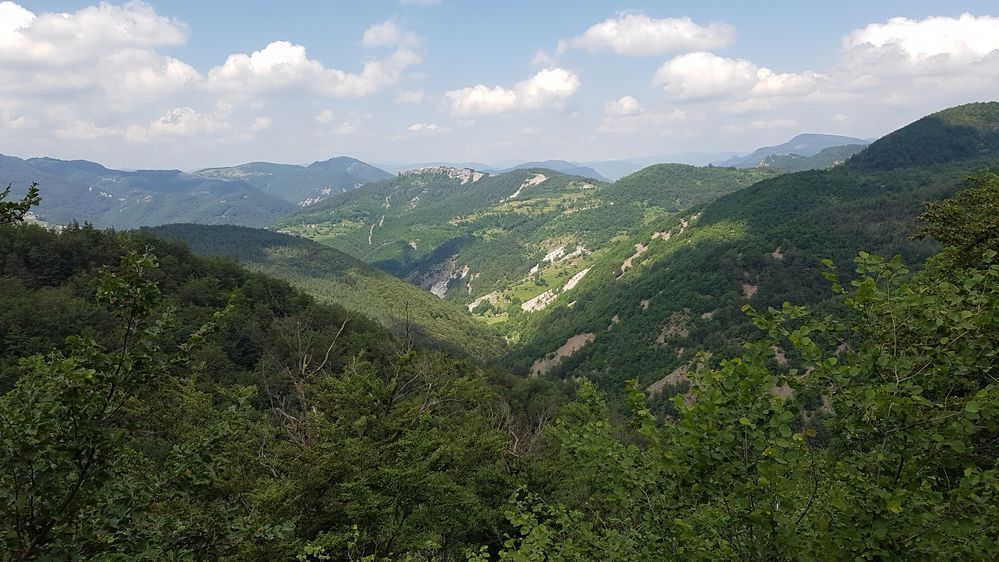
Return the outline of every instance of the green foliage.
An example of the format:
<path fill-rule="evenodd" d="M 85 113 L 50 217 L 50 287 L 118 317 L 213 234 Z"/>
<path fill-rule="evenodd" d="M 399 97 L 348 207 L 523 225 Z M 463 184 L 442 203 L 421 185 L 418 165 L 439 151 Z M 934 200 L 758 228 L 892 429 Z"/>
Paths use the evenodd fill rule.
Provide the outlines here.
<path fill-rule="evenodd" d="M 284 283 L 224 261 L 193 256 L 183 245 L 156 239 L 147 232 L 120 234 L 73 225 L 57 234 L 33 225 L 0 225 L 0 355 L 4 393 L 0 400 L 0 547 L 5 559 L 150 559 L 288 560 L 297 556 L 393 559 L 453 559 L 470 546 L 492 541 L 505 525 L 499 507 L 515 487 L 516 456 L 532 452 L 539 431 L 530 420 L 552 416 L 563 394 L 545 381 L 524 381 L 395 337 L 380 325 L 339 307 L 319 304 Z"/>
<path fill-rule="evenodd" d="M 254 226 L 265 226 L 273 223 L 279 215 L 295 210 L 294 204 L 264 193 L 248 183 L 240 180 L 227 181 L 184 173 L 178 170 L 145 170 L 127 171 L 113 170 L 91 162 L 36 158 L 25 159 L 0 155 L 0 177 L 12 183 L 12 193 L 23 196 L 33 181 L 45 186 L 45 198 L 34 211 L 39 218 L 49 223 L 63 225 L 76 221 L 85 221 L 103 227 L 127 228 L 176 222 L 196 222 L 212 224 L 242 224 Z"/>
<path fill-rule="evenodd" d="M 621 381 L 636 377 L 645 388 L 677 371 L 691 368 L 698 348 L 719 357 L 733 356 L 753 333 L 753 326 L 739 310 L 746 302 L 760 308 L 778 307 L 785 301 L 798 302 L 826 312 L 835 308 L 814 265 L 824 257 L 842 263 L 863 250 L 889 255 L 901 254 L 905 261 L 919 267 L 938 247 L 935 235 L 926 240 L 911 239 L 925 201 L 938 201 L 962 189 L 968 174 L 995 163 L 987 155 L 930 164 L 919 162 L 887 171 L 852 164 L 864 154 L 907 149 L 925 125 L 921 120 L 882 139 L 843 165 L 828 170 L 793 173 L 767 179 L 666 220 L 654 221 L 639 233 L 610 244 L 593 256 L 592 269 L 572 293 L 562 296 L 544 312 L 519 319 L 518 332 L 523 344 L 512 350 L 506 361 L 518 372 L 528 372 L 533 362 L 558 348 L 572 336 L 594 332 L 597 339 L 562 362 L 552 376 L 585 376 L 621 402 Z M 955 203 L 970 218 L 987 216 L 993 193 L 981 191 L 974 201 Z M 973 230 L 957 225 L 954 230 L 985 234 L 996 229 L 986 220 Z M 622 275 L 624 261 L 636 253 L 636 243 L 648 247 Z M 653 409 L 660 413 L 670 411 L 666 392 Z M 682 220 L 696 216 L 689 227 L 682 229 Z M 990 121 L 985 120 L 975 130 L 988 130 Z M 620 319 L 612 330 L 606 330 L 615 315 Z M 670 238 L 656 237 L 656 232 L 671 232 Z M 672 335 L 659 341 L 664 329 Z M 569 301 L 577 302 L 572 309 L 565 308 Z M 683 329 L 666 329 L 671 323 Z"/>
<path fill-rule="evenodd" d="M 640 389 L 632 385 L 629 395 L 631 413 L 627 429 L 612 423 L 601 395 L 589 382 L 581 382 L 578 401 L 550 433 L 559 451 L 553 466 L 562 479 L 547 492 L 527 491 L 512 499 L 507 518 L 516 528 L 498 553 L 499 560 L 630 560 L 667 559 L 724 560 L 814 560 L 845 559 L 988 560 L 997 557 L 999 505 L 999 367 L 999 252 L 987 247 L 974 262 L 955 268 L 942 253 L 913 277 L 898 257 L 888 260 L 862 252 L 856 259 L 856 276 L 846 282 L 831 269 L 826 273 L 844 309 L 827 317 L 790 304 L 760 312 L 744 307 L 768 339 L 746 345 L 742 356 L 697 372 L 687 395 L 674 397 L 675 417 L 658 426 Z M 772 362 L 775 348 L 794 356 L 799 366 L 783 367 Z M 934 229 L 956 228 L 965 217 L 959 215 L 930 226 Z M 471 559 L 490 560 L 488 548 L 472 555 Z M 819 403 L 808 405 L 808 397 L 818 395 Z"/>
<path fill-rule="evenodd" d="M 247 267 L 286 281 L 320 301 L 334 304 L 379 322 L 399 340 L 411 340 L 422 346 L 433 347 L 472 357 L 491 358 L 500 354 L 504 347 L 501 337 L 484 325 L 468 317 L 464 310 L 408 283 L 399 280 L 337 250 L 303 238 L 263 230 L 232 226 L 189 225 L 168 225 L 151 229 L 152 233 L 167 239 L 182 240 L 195 252 L 204 255 L 234 258 Z"/>
<path fill-rule="evenodd" d="M 4 202 L 10 192 L 12 186 L 8 185 L 0 194 L 0 224 L 8 224 L 22 221 L 30 209 L 34 206 L 38 205 L 41 201 L 38 188 L 36 183 L 32 183 L 28 188 L 24 197 L 19 201 Z"/>
<path fill-rule="evenodd" d="M 118 324 L 115 347 L 106 347 L 89 338 L 71 337 L 69 355 L 57 351 L 21 360 L 22 375 L 14 388 L 0 399 L 0 438 L 5 452 L 0 459 L 0 519 L 5 530 L 0 536 L 0 546 L 13 559 L 56 559 L 68 554 L 90 557 L 102 553 L 154 558 L 164 555 L 182 556 L 196 540 L 232 540 L 223 521 L 214 520 L 210 501 L 201 496 L 218 474 L 217 457 L 223 437 L 232 432 L 241 419 L 238 410 L 198 412 L 202 427 L 186 440 L 154 455 L 139 436 L 149 429 L 143 410 L 174 400 L 197 400 L 197 393 L 186 387 L 179 373 L 188 368 L 192 352 L 225 316 L 223 311 L 170 353 L 159 347 L 173 325 L 169 314 L 154 316 L 162 296 L 149 274 L 157 265 L 154 255 L 130 252 L 123 258 L 119 274 L 108 270 L 101 277 L 96 297 L 109 307 Z M 189 504 L 199 505 L 204 512 L 195 520 L 184 520 L 179 507 Z M 185 414 L 181 405 L 179 418 L 157 429 L 174 428 Z"/>
<path fill-rule="evenodd" d="M 966 261 L 976 261 L 984 250 L 999 248 L 999 175 L 992 173 L 983 173 L 968 179 L 965 189 L 952 198 L 944 201 L 928 204 L 926 213 L 921 217 L 927 224 L 916 233 L 922 237 L 930 237 L 954 249 L 959 260 Z"/>
<path fill-rule="evenodd" d="M 541 168 L 520 170 L 463 181 L 443 173 L 405 174 L 393 179 L 366 185 L 364 189 L 335 195 L 280 222 L 280 228 L 330 245 L 427 289 L 467 265 L 468 273 L 448 282 L 447 298 L 464 304 L 491 292 L 508 290 L 530 276 L 530 270 L 555 248 L 564 246 L 568 255 L 579 245 L 591 251 L 601 248 L 617 236 L 643 227 L 645 221 L 668 216 L 691 205 L 702 203 L 776 174 L 770 170 L 743 170 L 657 164 L 610 185 Z M 546 179 L 532 186 L 529 180 L 540 176 Z"/>

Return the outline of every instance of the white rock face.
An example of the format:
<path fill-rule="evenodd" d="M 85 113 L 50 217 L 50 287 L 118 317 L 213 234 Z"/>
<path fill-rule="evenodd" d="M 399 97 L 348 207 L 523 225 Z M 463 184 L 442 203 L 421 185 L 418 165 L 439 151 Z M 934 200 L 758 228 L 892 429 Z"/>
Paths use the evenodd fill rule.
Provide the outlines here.
<path fill-rule="evenodd" d="M 468 311 L 471 312 L 483 302 L 488 301 L 494 306 L 498 303 L 499 296 L 495 291 L 486 295 L 479 297 L 472 302 L 467 305 Z"/>
<path fill-rule="evenodd" d="M 562 289 L 563 292 L 568 291 L 574 288 L 585 276 L 592 268 L 587 268 L 579 272 L 569 279 Z"/>
<path fill-rule="evenodd" d="M 555 298 L 558 294 L 553 290 L 547 290 L 541 294 L 521 304 L 521 308 L 526 312 L 532 312 L 542 310 L 548 306 Z"/>
<path fill-rule="evenodd" d="M 467 168 L 457 168 L 446 166 L 438 166 L 436 167 L 427 167 L 408 170 L 399 173 L 402 176 L 432 174 L 446 175 L 449 179 L 458 180 L 463 185 L 469 182 L 476 182 L 488 174 Z"/>
<path fill-rule="evenodd" d="M 518 197 L 525 188 L 535 186 L 547 180 L 546 176 L 542 174 L 534 174 L 532 177 L 525 180 L 517 190 L 506 199 L 509 200 L 514 199 Z"/>

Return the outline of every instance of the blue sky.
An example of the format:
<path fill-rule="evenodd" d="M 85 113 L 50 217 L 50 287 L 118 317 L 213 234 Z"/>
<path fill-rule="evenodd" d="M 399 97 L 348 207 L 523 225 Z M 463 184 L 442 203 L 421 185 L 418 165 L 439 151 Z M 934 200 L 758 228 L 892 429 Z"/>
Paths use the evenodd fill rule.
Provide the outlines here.
<path fill-rule="evenodd" d="M 994 2 L 767 2 L 471 2 L 297 2 L 275 3 L 170 1 L 145 3 L 31 2 L 0 2 L 0 153 L 92 159 L 116 167 L 175 167 L 185 169 L 257 160 L 302 163 L 344 154 L 375 162 L 474 161 L 496 163 L 557 158 L 585 161 L 689 152 L 748 151 L 760 145 L 779 143 L 800 132 L 825 132 L 875 138 L 925 114 L 957 103 L 994 98 L 999 90 L 999 26 Z"/>

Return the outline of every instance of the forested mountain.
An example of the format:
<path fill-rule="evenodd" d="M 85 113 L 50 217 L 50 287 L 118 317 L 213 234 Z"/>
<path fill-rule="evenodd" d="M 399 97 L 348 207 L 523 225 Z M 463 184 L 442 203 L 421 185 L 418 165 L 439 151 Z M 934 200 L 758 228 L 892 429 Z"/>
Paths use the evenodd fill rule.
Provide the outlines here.
<path fill-rule="evenodd" d="M 288 282 L 321 302 L 331 303 L 378 322 L 400 340 L 411 339 L 422 346 L 449 350 L 457 354 L 484 359 L 497 357 L 505 347 L 501 337 L 484 324 L 469 317 L 461 307 L 443 301 L 426 291 L 393 277 L 335 249 L 304 238 L 264 230 L 233 226 L 211 226 L 188 224 L 174 224 L 147 229 L 158 237 L 170 240 L 182 240 L 194 253 L 210 256 L 222 256 L 235 259 L 248 268 Z"/>
<path fill-rule="evenodd" d="M 859 254 L 854 275 L 826 271 L 835 301 L 814 310 L 788 303 L 779 310 L 745 307 L 758 330 L 737 357 L 686 373 L 667 389 L 682 393 L 652 412 L 642 385 L 629 382 L 627 399 L 610 401 L 585 378 L 578 379 L 576 398 L 569 402 L 551 377 L 517 378 L 414 345 L 358 314 L 317 302 L 286 284 L 227 262 L 194 256 L 181 244 L 162 241 L 145 232 L 120 234 L 73 225 L 59 233 L 18 223 L 34 200 L 0 201 L 0 452 L 0 550 L 7 559 L 417 560 L 671 560 L 850 559 L 994 560 L 999 500 L 999 389 L 995 350 L 999 347 L 999 175 L 978 174 L 954 198 L 929 206 L 920 232 L 944 247 L 913 276 L 900 260 Z M 844 195 L 829 184 L 824 203 Z"/>
<path fill-rule="evenodd" d="M 849 145 L 828 147 L 811 156 L 804 156 L 795 153 L 787 154 L 777 154 L 769 155 L 760 162 L 758 166 L 775 168 L 785 172 L 793 172 L 831 168 L 844 162 L 849 158 L 865 148 L 866 144 Z"/>
<path fill-rule="evenodd" d="M 518 483 L 509 467 L 507 432 L 537 411 L 552 414 L 562 394 L 551 387 L 487 372 L 473 362 L 456 360 L 345 308 L 316 301 L 285 283 L 222 260 L 194 256 L 182 243 L 164 241 L 142 231 L 123 234 L 72 225 L 58 234 L 32 225 L 7 225 L 0 220 L 0 449 L 0 551 L 5 559 L 133 559 L 288 560 L 309 553 L 376 550 L 382 560 L 404 555 L 451 559 L 503 532 L 502 505 Z M 0 219 L 9 218 L 4 203 Z"/>
<path fill-rule="evenodd" d="M 774 175 L 774 171 L 665 165 L 655 166 L 610 185 L 541 168 L 492 175 L 472 170 L 441 167 L 416 170 L 333 197 L 281 221 L 278 228 L 330 245 L 447 298 L 474 307 L 488 301 L 531 307 L 526 302 L 562 285 L 587 268 L 594 254 L 616 237 L 638 230 L 653 220 L 669 217 L 689 205 L 701 203 Z"/>
<path fill-rule="evenodd" d="M 393 176 L 387 172 L 356 159 L 347 157 L 337 157 L 324 161 L 318 161 L 306 166 L 258 162 L 223 168 L 206 168 L 193 173 L 206 178 L 242 181 L 250 184 L 262 192 L 274 197 L 299 205 L 310 205 L 322 200 L 332 194 L 347 191 L 369 182 L 386 179 Z"/>
<path fill-rule="evenodd" d="M 604 182 L 609 180 L 592 168 L 583 164 L 561 160 L 546 160 L 544 161 L 524 162 L 502 170 L 503 172 L 515 170 L 542 168 L 553 170 L 564 174 L 584 177 Z"/>
<path fill-rule="evenodd" d="M 846 136 L 822 134 L 801 134 L 794 137 L 785 143 L 778 145 L 759 148 L 748 155 L 734 157 L 715 163 L 716 165 L 737 167 L 741 168 L 758 166 L 771 156 L 789 155 L 794 154 L 807 157 L 816 155 L 826 148 L 839 147 L 850 145 L 865 145 L 869 143 L 865 140 Z"/>
<path fill-rule="evenodd" d="M 172 225 L 124 233 L 71 224 L 58 232 L 23 222 L 40 194 L 32 187 L 23 198 L 0 189 L 0 555 L 9 560 L 473 560 L 995 560 L 999 533 L 999 174 L 999 102 L 946 109 L 896 131 L 832 169 L 777 175 L 773 170 L 654 165 L 610 185 L 541 168 L 495 175 L 449 168 L 416 171 L 329 198 L 296 216 L 287 226 L 361 250 L 366 260 L 403 271 L 444 259 L 453 272 L 436 289 L 466 303 L 489 276 L 520 280 L 465 312 L 333 248 L 282 233 L 231 226 Z M 497 324 L 513 345 L 505 364 L 484 364 L 501 346 L 478 320 Z"/>
<path fill-rule="evenodd" d="M 20 196 L 33 181 L 44 187 L 43 202 L 33 211 L 44 221 L 56 224 L 66 224 L 73 221 L 88 222 L 95 225 L 128 228 L 172 222 L 195 222 L 211 224 L 238 224 L 260 226 L 271 224 L 279 216 L 295 208 L 291 203 L 261 192 L 245 181 L 222 181 L 175 170 L 154 170 L 122 171 L 109 169 L 95 163 L 81 160 L 67 161 L 48 158 L 23 159 L 0 155 L 0 178 L 12 185 L 12 194 Z"/>
<path fill-rule="evenodd" d="M 820 303 L 828 296 L 818 263 L 825 258 L 844 265 L 861 249 L 885 255 L 900 254 L 907 263 L 919 263 L 937 248 L 932 242 L 911 240 L 915 219 L 925 202 L 938 200 L 960 189 L 969 173 L 996 166 L 999 149 L 999 102 L 961 106 L 926 117 L 879 140 L 841 166 L 827 170 L 787 174 L 765 180 L 701 206 L 691 207 L 681 216 L 652 221 L 641 234 L 616 242 L 593 261 L 587 274 L 572 290 L 556 293 L 544 312 L 522 314 L 513 308 L 520 343 L 511 360 L 518 372 L 552 373 L 557 376 L 587 376 L 609 390 L 621 389 L 621 381 L 634 377 L 653 394 L 684 381 L 683 374 L 696 365 L 695 353 L 706 350 L 721 358 L 735 354 L 753 329 L 740 307 L 749 303 L 758 308 L 780 307 L 783 302 Z"/>

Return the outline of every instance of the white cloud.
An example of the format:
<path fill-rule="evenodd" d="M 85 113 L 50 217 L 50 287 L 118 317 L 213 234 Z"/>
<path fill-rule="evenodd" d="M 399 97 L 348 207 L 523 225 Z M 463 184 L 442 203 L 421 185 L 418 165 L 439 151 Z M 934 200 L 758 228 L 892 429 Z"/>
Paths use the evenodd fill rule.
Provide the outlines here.
<path fill-rule="evenodd" d="M 560 52 L 570 47 L 584 49 L 589 51 L 610 50 L 623 55 L 640 56 L 682 51 L 714 49 L 726 46 L 732 43 L 735 34 L 733 26 L 722 23 L 712 22 L 705 26 L 697 24 L 687 17 L 654 19 L 640 13 L 625 12 L 590 27 L 582 34 L 567 41 L 560 42 Z"/>
<path fill-rule="evenodd" d="M 510 90 L 501 86 L 488 87 L 482 84 L 446 92 L 445 96 L 450 104 L 452 112 L 459 116 L 487 115 L 515 111 L 530 111 L 552 106 L 557 106 L 576 92 L 580 85 L 579 77 L 568 70 L 553 67 L 541 70 L 526 80 L 518 83 Z"/>
<path fill-rule="evenodd" d="M 411 47 L 419 45 L 422 41 L 420 37 L 414 33 L 405 31 L 398 26 L 394 20 L 388 20 L 383 22 L 373 25 L 364 32 L 361 42 L 363 46 L 367 47 L 390 46 L 406 46 Z"/>
<path fill-rule="evenodd" d="M 361 131 L 363 123 L 369 119 L 371 115 L 361 112 L 353 111 L 343 116 L 339 116 L 330 110 L 326 109 L 317 114 L 314 119 L 318 123 L 324 126 L 320 132 L 341 135 L 355 133 Z"/>
<path fill-rule="evenodd" d="M 550 55 L 546 51 L 538 49 L 532 59 L 530 65 L 535 66 L 550 67 L 556 65 L 556 60 Z"/>
<path fill-rule="evenodd" d="M 313 93 L 335 97 L 363 97 L 399 80 L 404 69 L 420 62 L 420 57 L 408 49 L 401 48 L 386 59 L 365 61 L 361 73 L 348 73 L 341 70 L 324 67 L 321 62 L 309 58 L 304 46 L 284 41 L 276 41 L 268 44 L 265 48 L 247 55 L 242 53 L 230 55 L 223 65 L 210 69 L 206 86 L 209 90 L 232 93 L 241 96 L 264 95 L 292 89 L 298 91 L 307 90 Z"/>
<path fill-rule="evenodd" d="M 643 109 L 641 105 L 637 99 L 631 96 L 623 96 L 617 100 L 606 103 L 604 109 L 604 113 L 611 115 L 619 115 L 623 116 L 630 115 L 636 115 L 642 113 Z"/>
<path fill-rule="evenodd" d="M 641 109 L 636 110 L 630 113 L 616 113 L 612 111 L 608 111 L 609 107 L 605 106 L 605 114 L 598 127 L 598 132 L 616 134 L 632 134 L 644 131 L 652 131 L 660 135 L 667 135 L 673 132 L 670 127 L 688 120 L 690 116 L 686 110 L 678 109 L 652 111 Z"/>
<path fill-rule="evenodd" d="M 423 102 L 426 93 L 422 90 L 413 90 L 411 91 L 403 91 L 397 94 L 395 98 L 395 102 L 401 104 L 419 104 Z"/>
<path fill-rule="evenodd" d="M 446 131 L 448 129 L 433 123 L 415 123 L 407 127 L 408 131 L 416 133 L 438 133 Z"/>
<path fill-rule="evenodd" d="M 0 91 L 7 90 L 29 96 L 64 95 L 75 92 L 79 99 L 96 91 L 115 105 L 130 105 L 138 100 L 169 95 L 200 79 L 200 75 L 189 65 L 177 59 L 157 53 L 155 47 L 182 45 L 188 32 L 182 23 L 157 15 L 151 7 L 138 1 L 117 7 L 106 3 L 84 8 L 73 13 L 50 13 L 36 14 L 13 2 L 0 2 Z"/>
<path fill-rule="evenodd" d="M 151 6 L 141 2 L 131 2 L 121 6 L 105 3 L 84 8 L 73 13 L 45 13 L 38 16 L 12 1 L 0 2 L 0 61 L 44 63 L 49 66 L 66 66 L 101 57 L 112 51 L 123 49 L 146 49 L 157 46 L 180 45 L 186 40 L 186 27 L 180 22 L 157 15 Z"/>
<path fill-rule="evenodd" d="M 959 18 L 945 17 L 929 17 L 920 21 L 902 17 L 893 18 L 884 23 L 873 23 L 846 36 L 843 41 L 845 49 L 870 48 L 896 51 L 912 61 L 925 61 L 941 55 L 964 62 L 980 60 L 999 49 L 999 17 L 972 15 L 964 12 Z"/>
<path fill-rule="evenodd" d="M 212 134 L 227 130 L 231 125 L 216 115 L 200 113 L 190 107 L 179 107 L 170 110 L 153 120 L 146 127 L 136 126 L 129 127 L 127 134 L 128 138 L 135 142 L 142 142 L 160 137 L 187 137 L 204 134 Z"/>
<path fill-rule="evenodd" d="M 259 116 L 254 118 L 250 128 L 252 132 L 253 131 L 259 131 L 267 129 L 271 126 L 273 122 L 272 118 L 265 116 Z"/>
<path fill-rule="evenodd" d="M 805 95 L 815 90 L 824 77 L 814 72 L 792 73 L 777 73 L 768 68 L 758 66 L 752 62 L 744 59 L 725 58 L 706 52 L 696 52 L 678 56 L 662 64 L 656 72 L 653 83 L 662 86 L 666 92 L 676 99 L 684 100 L 735 97 L 759 97 Z"/>

